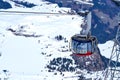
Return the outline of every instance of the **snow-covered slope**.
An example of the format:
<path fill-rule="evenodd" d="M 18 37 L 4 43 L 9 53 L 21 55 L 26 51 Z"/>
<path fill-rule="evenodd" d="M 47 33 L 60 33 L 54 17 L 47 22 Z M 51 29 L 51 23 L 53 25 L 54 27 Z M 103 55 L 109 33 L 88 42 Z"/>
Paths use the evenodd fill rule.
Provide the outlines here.
<path fill-rule="evenodd" d="M 114 43 L 113 41 L 108 41 L 104 44 L 100 44 L 98 45 L 100 49 L 102 55 L 108 58 L 110 58 L 110 56 L 112 52 L 112 50 Z"/>
<path fill-rule="evenodd" d="M 52 60 L 59 57 L 64 58 L 70 59 L 74 61 L 70 56 L 72 54 L 69 50 L 69 47 L 70 37 L 75 34 L 79 33 L 81 29 L 80 26 L 81 23 L 83 18 L 79 16 L 75 15 L 55 15 L 51 14 L 49 15 L 29 14 L 16 14 L 4 13 L 0 13 L 1 17 L 0 18 L 0 55 L 1 53 L 0 60 L 0 64 L 1 78 L 5 78 L 3 77 L 10 78 L 7 80 L 74 80 L 72 79 L 77 80 L 81 77 L 75 77 L 78 76 L 76 72 L 64 72 L 63 71 L 62 76 L 60 72 L 48 72 L 48 70 L 46 67 L 50 62 Z M 70 11 L 70 9 L 68 8 L 59 8 L 57 4 L 48 4 L 48 2 L 42 2 L 39 0 L 33 1 L 35 0 L 24 0 L 27 1 L 37 4 L 38 5 L 32 8 L 25 8 L 12 5 L 13 7 L 12 9 L 8 9 L 8 11 L 32 11 L 56 13 L 62 12 L 63 13 Z M 83 71 L 79 70 L 78 71 L 79 73 L 82 72 L 82 74 L 86 76 L 87 78 L 91 78 L 93 79 L 98 78 L 98 73 L 100 78 L 101 72 L 95 72 L 93 73 L 95 74 L 88 73 L 84 69 Z M 109 45 L 109 41 L 108 44 L 101 44 L 99 45 L 102 55 L 106 56 L 109 51 L 102 51 L 110 46 L 114 45 L 113 44 Z M 64 37 L 60 40 L 56 38 L 57 36 L 61 36 Z M 3 71 L 5 70 L 9 70 L 7 72 Z M 71 66 L 75 66 L 74 64 Z"/>
<path fill-rule="evenodd" d="M 14 15 L 6 13 L 1 13 L 0 22 L 1 23 L 0 28 L 0 50 L 1 54 L 0 61 L 0 70 L 7 70 L 10 72 L 9 75 L 9 79 L 12 80 L 39 80 L 37 79 L 44 80 L 45 78 L 48 80 L 53 80 L 53 76 L 55 80 L 58 80 L 58 76 L 60 80 L 63 78 L 63 77 L 59 75 L 55 77 L 53 74 L 49 73 L 48 72 L 46 66 L 49 62 L 51 60 L 54 58 L 59 57 L 63 57 L 70 58 L 71 51 L 70 53 L 69 51 L 65 53 L 61 52 L 62 49 L 61 46 L 65 46 L 69 44 L 70 43 L 64 43 L 64 40 L 59 41 L 55 39 L 56 36 L 61 35 L 68 40 L 70 40 L 70 36 L 71 36 L 76 33 L 79 33 L 80 29 L 79 26 L 82 21 L 82 17 L 65 15 L 23 15 L 18 15 L 14 14 Z M 28 11 L 53 12 L 64 11 L 62 10 L 68 11 L 69 9 L 64 8 L 60 8 L 55 4 L 49 4 L 42 3 L 42 5 L 27 9 L 16 7 L 17 8 L 7 9 L 11 11 L 17 10 L 24 11 Z M 30 36 L 32 37 L 18 36 L 22 34 L 30 35 L 32 34 L 37 35 L 41 35 L 38 37 Z M 16 30 L 16 33 L 20 34 L 17 36 L 13 33 L 7 29 L 11 29 Z M 65 48 L 68 49 L 68 47 Z"/>

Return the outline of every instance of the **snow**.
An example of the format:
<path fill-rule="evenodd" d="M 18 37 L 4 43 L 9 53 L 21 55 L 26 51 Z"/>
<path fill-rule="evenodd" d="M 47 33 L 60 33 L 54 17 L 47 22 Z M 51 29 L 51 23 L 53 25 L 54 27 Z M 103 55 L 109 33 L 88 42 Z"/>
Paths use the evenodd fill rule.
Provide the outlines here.
<path fill-rule="evenodd" d="M 1 23 L 0 27 L 0 31 L 1 35 L 0 36 L 0 50 L 1 54 L 0 61 L 0 70 L 8 70 L 10 74 L 9 76 L 9 80 L 39 80 L 37 79 L 44 80 L 45 78 L 48 80 L 53 80 L 53 76 L 56 80 L 61 80 L 63 77 L 60 75 L 55 76 L 53 73 L 49 73 L 47 70 L 46 66 L 49 62 L 51 60 L 54 58 L 60 57 L 64 57 L 71 58 L 69 55 L 72 53 L 70 52 L 65 52 L 67 53 L 60 52 L 61 50 L 61 46 L 65 46 L 69 44 L 70 43 L 66 43 L 66 45 L 63 40 L 61 41 L 59 41 L 55 40 L 55 36 L 60 35 L 61 35 L 69 40 L 70 40 L 70 36 L 71 36 L 77 33 L 81 30 L 79 24 L 80 26 L 80 22 L 82 22 L 82 17 L 80 17 L 76 15 L 33 15 L 19 15 L 21 14 L 15 15 L 17 14 L 11 15 L 13 14 L 9 15 L 8 13 L 0 13 L 2 15 L 0 18 L 1 21 L 0 22 Z M 56 12 L 60 11 L 62 12 L 70 10 L 71 9 L 65 8 L 60 8 L 55 4 L 51 5 L 53 4 L 48 5 L 44 3 L 42 6 L 38 6 L 31 8 L 13 7 L 12 9 L 8 9 L 8 11 L 34 11 L 45 12 L 43 11 L 49 12 L 53 11 Z M 32 37 L 16 36 L 11 32 L 7 30 L 10 28 L 19 32 L 19 34 L 30 34 L 35 33 L 35 35 L 41 35 L 41 36 L 37 38 Z M 46 55 L 42 55 L 41 53 L 43 52 L 47 54 Z M 23 27 L 21 30 L 20 27 L 23 26 Z M 48 56 L 51 55 L 50 57 Z"/>
<path fill-rule="evenodd" d="M 0 70 L 2 74 L 0 74 L 1 77 L 1 79 L 6 77 L 8 78 L 8 80 L 73 80 L 73 77 L 74 77 L 74 80 L 78 80 L 78 77 L 74 77 L 75 74 L 77 74 L 75 72 L 64 72 L 64 77 L 60 75 L 60 73 L 59 72 L 57 72 L 57 75 L 54 75 L 54 73 L 50 72 L 48 72 L 46 66 L 53 58 L 57 58 L 57 57 L 65 57 L 65 58 L 73 59 L 70 57 L 71 52 L 69 51 L 68 52 L 62 52 L 63 48 L 60 47 L 69 45 L 69 43 L 65 43 L 64 40 L 59 41 L 55 39 L 56 36 L 61 35 L 68 40 L 68 42 L 70 42 L 70 37 L 75 34 L 79 34 L 80 31 L 81 30 L 80 25 L 82 22 L 83 18 L 81 17 L 76 15 L 53 15 L 53 14 L 50 14 L 50 15 L 39 15 L 39 14 L 15 14 L 13 15 L 11 14 L 9 15 L 8 13 L 0 13 L 1 17 L 0 17 L 0 54 L 2 55 L 0 56 Z M 42 2 L 41 0 L 24 0 L 24 1 L 28 1 L 39 5 L 32 8 L 23 8 L 23 7 L 18 7 L 18 6 L 13 5 L 13 8 L 6 11 L 33 11 L 34 12 L 38 11 L 38 12 L 51 12 L 51 13 L 58 13 L 60 10 L 62 13 L 65 13 L 71 10 L 69 8 L 59 8 L 57 4 L 46 4 L 47 2 Z M 110 57 L 111 51 L 112 50 L 113 42 L 111 41 L 106 42 L 105 44 L 99 44 L 98 47 L 100 48 L 101 53 L 104 56 L 108 58 Z M 38 37 L 25 37 L 25 36 L 17 36 L 12 33 L 12 32 L 8 31 L 9 28 L 10 28 L 17 31 L 19 34 L 27 34 L 27 35 L 35 34 L 35 35 L 42 35 Z M 94 79 L 97 74 L 97 73 L 93 74 L 93 75 L 87 74 L 87 72 L 86 71 L 83 71 L 86 76 L 87 77 L 89 78 L 88 76 L 92 76 Z M 4 72 L 2 72 L 2 70 L 8 70 L 9 71 L 7 75 L 6 76 Z M 66 47 L 65 49 L 69 49 L 69 47 Z M 101 72 L 99 72 L 99 76 L 101 74 Z M 72 78 L 69 78 L 69 77 L 73 76 Z M 41 54 L 44 53 L 45 55 Z M 22 26 L 23 28 L 20 27 Z"/>
<path fill-rule="evenodd" d="M 83 4 L 87 4 L 92 6 L 95 5 L 91 2 L 94 0 L 73 0 L 75 1 Z"/>
<path fill-rule="evenodd" d="M 98 46 L 101 52 L 101 54 L 107 58 L 110 58 L 112 51 L 112 50 L 114 43 L 113 41 L 107 41 L 107 42 L 103 44 L 99 44 Z"/>

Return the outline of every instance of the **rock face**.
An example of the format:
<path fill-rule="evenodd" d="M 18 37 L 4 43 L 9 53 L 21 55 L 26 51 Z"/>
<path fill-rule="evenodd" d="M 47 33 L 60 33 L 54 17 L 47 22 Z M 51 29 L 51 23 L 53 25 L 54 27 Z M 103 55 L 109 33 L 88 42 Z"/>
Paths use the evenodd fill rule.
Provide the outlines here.
<path fill-rule="evenodd" d="M 31 7 L 37 6 L 35 4 L 24 1 L 14 0 L 10 0 L 19 5 L 22 5 L 28 8 L 33 8 Z"/>
<path fill-rule="evenodd" d="M 47 65 L 48 70 L 49 68 L 49 72 L 55 71 L 64 72 L 66 71 L 71 72 L 75 71 L 75 67 L 71 66 L 73 65 L 73 61 L 71 59 L 58 57 L 59 58 L 55 58 L 51 61 L 50 61 L 49 65 Z"/>
<path fill-rule="evenodd" d="M 51 73 L 52 71 L 67 72 L 65 71 L 71 72 L 76 71 L 78 69 L 83 70 L 84 69 L 88 71 L 100 71 L 105 69 L 106 67 L 105 61 L 103 61 L 102 56 L 100 54 L 99 50 L 100 49 L 96 50 L 96 52 L 91 55 L 87 56 L 78 56 L 74 54 L 73 54 L 70 56 L 74 59 L 72 60 L 67 58 L 60 58 L 62 57 L 55 58 L 52 60 L 50 62 L 47 66 L 47 67 Z M 104 60 L 107 60 L 105 57 Z M 75 63 L 73 63 L 73 60 L 74 60 Z"/>
<path fill-rule="evenodd" d="M 81 3 L 74 0 L 47 0 L 45 1 L 49 1 L 53 3 L 57 3 L 60 7 L 67 7 L 71 8 L 71 9 L 76 11 L 76 12 L 80 10 L 80 9 L 87 10 L 85 9 L 90 9 L 92 12 L 92 30 L 91 28 L 92 35 L 96 36 L 99 42 L 100 43 L 104 43 L 109 40 L 113 39 L 115 37 L 117 28 L 118 28 L 117 17 L 118 12 L 120 12 L 120 7 L 116 6 L 116 4 L 111 0 L 92 0 L 92 3 L 95 5 L 91 7 L 93 8 L 89 8 L 92 6 L 85 4 Z M 80 0 L 83 1 L 85 0 Z M 108 36 L 109 35 L 111 36 Z"/>
<path fill-rule="evenodd" d="M 89 71 L 98 71 L 106 69 L 105 68 L 105 64 L 103 60 L 102 61 L 102 56 L 100 54 L 99 49 L 95 51 L 92 55 L 86 56 L 78 56 L 73 54 L 71 55 L 74 60 L 75 60 L 75 64 L 79 65 L 77 67 L 81 69 L 85 69 Z"/>
<path fill-rule="evenodd" d="M 9 3 L 2 0 L 0 0 L 0 9 L 5 9 L 12 8 L 12 7 Z"/>
<path fill-rule="evenodd" d="M 92 27 L 91 31 L 92 29 L 92 34 L 96 36 L 97 37 L 99 42 L 102 43 L 107 42 L 105 41 L 111 40 L 115 37 L 118 26 L 118 18 L 117 16 L 119 11 L 120 11 L 119 7 L 116 6 L 115 3 L 112 2 L 112 0 L 99 0 L 101 1 L 97 0 L 93 0 L 94 5 L 92 9 L 93 14 L 92 18 L 93 16 L 92 21 Z"/>

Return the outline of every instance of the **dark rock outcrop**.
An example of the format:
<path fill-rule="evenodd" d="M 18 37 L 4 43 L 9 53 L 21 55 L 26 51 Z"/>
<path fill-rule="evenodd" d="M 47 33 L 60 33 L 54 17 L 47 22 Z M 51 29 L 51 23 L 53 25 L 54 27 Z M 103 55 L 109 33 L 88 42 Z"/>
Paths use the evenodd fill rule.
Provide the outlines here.
<path fill-rule="evenodd" d="M 33 8 L 31 7 L 37 6 L 35 4 L 24 1 L 14 0 L 10 0 L 17 4 L 22 5 L 28 8 Z"/>
<path fill-rule="evenodd" d="M 57 71 L 61 72 L 68 71 L 68 72 L 72 71 L 72 72 L 76 70 L 77 69 L 82 69 L 80 70 L 86 69 L 88 71 L 99 71 L 103 70 L 107 67 L 104 61 L 103 60 L 101 55 L 100 54 L 99 49 L 97 49 L 96 52 L 91 55 L 87 56 L 78 56 L 74 54 L 71 55 L 71 56 L 73 59 L 75 63 L 73 63 L 73 61 L 71 59 L 58 57 L 59 58 L 55 58 L 51 61 L 50 62 L 47 66 L 47 67 L 49 70 L 50 71 Z M 106 59 L 107 58 L 103 59 L 106 60 Z"/>
<path fill-rule="evenodd" d="M 25 31 L 23 26 L 22 26 L 17 30 L 18 29 L 15 30 L 11 28 L 6 29 L 14 34 L 14 35 L 19 36 L 30 37 L 34 37 L 35 38 L 43 36 L 44 35 L 37 34 L 34 32 L 27 32 L 26 29 Z"/>
<path fill-rule="evenodd" d="M 47 67 L 49 70 L 49 72 L 54 71 L 65 72 L 66 71 L 71 72 L 75 71 L 75 67 L 71 66 L 73 65 L 73 61 L 71 59 L 58 57 L 59 58 L 55 58 L 51 61 L 50 62 L 47 66 Z"/>
<path fill-rule="evenodd" d="M 94 5 L 92 9 L 93 14 L 92 18 L 93 16 L 92 21 L 92 28 L 91 30 L 93 35 L 95 35 L 98 39 L 99 43 L 103 43 L 109 40 L 113 40 L 111 39 L 115 38 L 116 33 L 118 26 L 118 18 L 117 16 L 119 11 L 120 11 L 119 7 L 116 6 L 112 1 L 113 0 L 99 0 L 101 1 L 97 0 L 93 0 Z"/>
<path fill-rule="evenodd" d="M 102 56 L 100 54 L 99 49 L 92 54 L 93 55 L 85 56 L 78 56 L 74 54 L 71 55 L 75 61 L 75 64 L 77 64 L 77 67 L 81 69 L 85 69 L 89 71 L 100 71 L 105 69 L 106 67 L 104 61 L 102 60 Z"/>
<path fill-rule="evenodd" d="M 8 9 L 13 7 L 9 4 L 9 3 L 2 0 L 0 0 L 0 9 Z"/>
<path fill-rule="evenodd" d="M 84 69 L 88 71 L 88 72 L 91 71 L 100 71 L 105 70 L 108 66 L 108 65 L 109 59 L 101 55 L 100 56 L 100 52 L 98 48 L 97 51 L 91 55 L 89 56 L 77 56 L 73 54 L 70 56 L 74 59 L 73 60 L 72 59 L 64 58 L 61 57 L 55 58 L 52 60 L 50 62 L 47 66 L 47 67 L 49 70 L 47 71 L 52 72 L 56 71 L 63 72 L 76 72 L 77 69 L 84 70 Z M 111 61 L 110 65 L 109 66 L 112 67 L 116 67 L 113 65 L 117 62 L 114 61 Z M 119 67 L 120 67 L 120 62 L 118 62 L 116 66 Z M 75 63 L 73 63 L 73 61 L 74 60 Z"/>

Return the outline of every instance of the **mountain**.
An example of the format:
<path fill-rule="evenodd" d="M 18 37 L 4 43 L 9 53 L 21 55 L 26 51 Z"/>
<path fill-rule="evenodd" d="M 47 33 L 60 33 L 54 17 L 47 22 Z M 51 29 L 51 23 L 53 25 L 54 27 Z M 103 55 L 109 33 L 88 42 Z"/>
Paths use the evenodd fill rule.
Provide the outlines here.
<path fill-rule="evenodd" d="M 104 1 L 106 0 L 102 0 L 98 2 L 99 1 L 95 0 L 93 1 L 95 5 L 93 7 L 93 22 L 92 26 L 93 24 L 92 31 L 93 35 L 97 36 L 98 40 L 103 43 L 104 42 L 108 41 L 106 40 L 111 40 L 115 38 L 116 33 L 118 26 L 118 18 L 117 16 L 119 11 L 120 11 L 119 7 L 118 7 L 110 0 Z M 96 27 L 95 25 L 96 23 Z"/>
<path fill-rule="evenodd" d="M 62 0 L 64 1 L 60 0 L 62 1 L 56 0 L 47 0 L 45 1 L 49 1 L 53 3 L 57 3 L 60 7 L 66 7 L 71 8 L 71 9 L 76 11 L 76 12 L 80 10 L 82 8 L 83 10 L 86 9 L 84 10 L 88 9 L 92 10 L 92 27 L 91 31 L 93 36 L 94 34 L 97 38 L 99 43 L 105 43 L 106 41 L 114 39 L 115 37 L 118 26 L 117 19 L 117 15 L 120 10 L 119 7 L 117 7 L 113 1 L 114 0 L 106 0 L 108 1 L 102 0 L 88 0 L 84 1 L 80 0 L 65 0 L 67 1 Z M 33 7 L 37 5 L 36 3 L 38 3 L 38 1 L 35 1 L 35 2 L 31 0 L 32 1 L 23 1 L 11 0 L 9 1 L 13 1 L 15 4 L 24 6 L 25 7 Z M 9 7 L 7 8 L 11 8 L 10 4 L 6 2 L 1 1 L 0 3 L 4 6 L 4 5 L 8 5 L 3 8 Z M 30 3 L 33 2 L 35 3 Z M 110 35 L 112 36 L 107 36 Z"/>
<path fill-rule="evenodd" d="M 49 72 L 47 65 L 49 65 L 49 62 L 55 58 L 60 58 L 58 57 L 65 58 L 69 61 L 69 60 L 73 60 L 69 55 L 72 53 L 66 50 L 70 49 L 68 47 L 68 41 L 73 34 L 78 33 L 80 29 L 78 25 L 80 24 L 79 21 L 82 21 L 82 17 L 66 15 L 52 15 L 25 14 L 26 15 L 20 14 L 16 15 L 15 13 L 14 15 L 7 13 L 0 13 L 1 17 L 0 18 L 0 55 L 1 53 L 0 60 L 0 74 L 1 72 L 0 78 L 2 79 L 6 78 L 9 80 L 43 80 L 48 79 L 46 80 L 51 80 L 56 79 L 54 80 L 59 80 L 63 79 L 65 77 L 73 75 L 76 72 L 68 72 L 64 73 L 64 77 L 60 74 L 59 73 L 58 71 L 56 76 L 56 72 Z M 24 11 L 31 11 L 50 12 L 55 12 L 53 13 L 63 12 L 63 13 L 70 10 L 69 8 L 59 8 L 57 4 L 51 4 L 47 2 L 41 2 L 36 6 L 32 8 L 26 8 L 19 6 L 14 5 L 13 2 L 9 2 L 11 3 L 13 8 L 6 10 L 17 11 L 15 10 Z M 63 39 L 62 40 L 57 38 L 58 35 L 62 35 Z M 72 25 L 76 25 L 76 27 L 72 27 Z M 66 51 L 65 53 L 61 51 Z"/>
<path fill-rule="evenodd" d="M 119 7 L 120 9 L 120 7 L 116 6 L 115 3 L 112 2 L 112 0 L 64 0 L 66 1 L 62 0 L 47 0 L 45 1 L 49 1 L 53 3 L 57 3 L 60 7 L 68 7 L 77 12 L 81 9 L 85 10 L 89 10 L 92 11 L 92 30 L 91 28 L 92 35 L 95 35 L 98 39 L 99 43 L 104 43 L 109 40 L 112 40 L 114 37 L 115 39 L 116 31 L 118 27 L 117 15 L 120 10 Z M 91 8 L 92 3 L 93 5 Z M 110 35 L 112 36 L 109 36 Z"/>
<path fill-rule="evenodd" d="M 69 49 L 69 44 L 71 36 L 72 36 L 79 33 L 81 29 L 79 25 L 81 25 L 83 21 L 83 17 L 82 17 L 75 15 L 57 15 L 49 14 L 51 15 L 42 14 L 44 15 L 34 14 L 17 14 L 15 13 L 13 14 L 1 12 L 0 15 L 1 15 L 0 20 L 0 73 L 0 78 L 2 79 L 15 80 L 74 80 L 93 80 L 98 79 L 96 80 L 104 79 L 104 70 L 106 67 L 110 57 L 110 52 L 111 54 L 114 41 L 107 41 L 106 43 L 102 44 L 98 44 L 98 48 L 94 54 L 90 56 L 82 57 L 75 57 Z M 70 8 L 62 7 L 60 7 L 56 4 L 51 3 L 46 1 L 38 0 L 6 0 L 9 4 L 11 4 L 12 8 L 8 9 L 4 9 L 7 11 L 31 11 L 35 12 L 39 11 L 39 12 L 60 13 L 64 13 L 69 12 L 72 10 Z M 86 2 L 82 1 L 83 4 L 84 2 L 85 9 L 91 6 L 87 6 L 89 3 L 90 5 L 93 3 L 90 1 L 86 0 Z M 34 5 L 36 5 L 31 7 L 24 5 L 24 2 L 28 4 L 29 3 Z M 73 6 L 74 9 L 78 9 L 76 8 L 80 6 Z M 79 2 L 82 0 L 77 0 L 75 4 Z M 99 18 L 95 14 L 95 18 Z M 70 0 L 66 1 L 70 3 Z"/>

